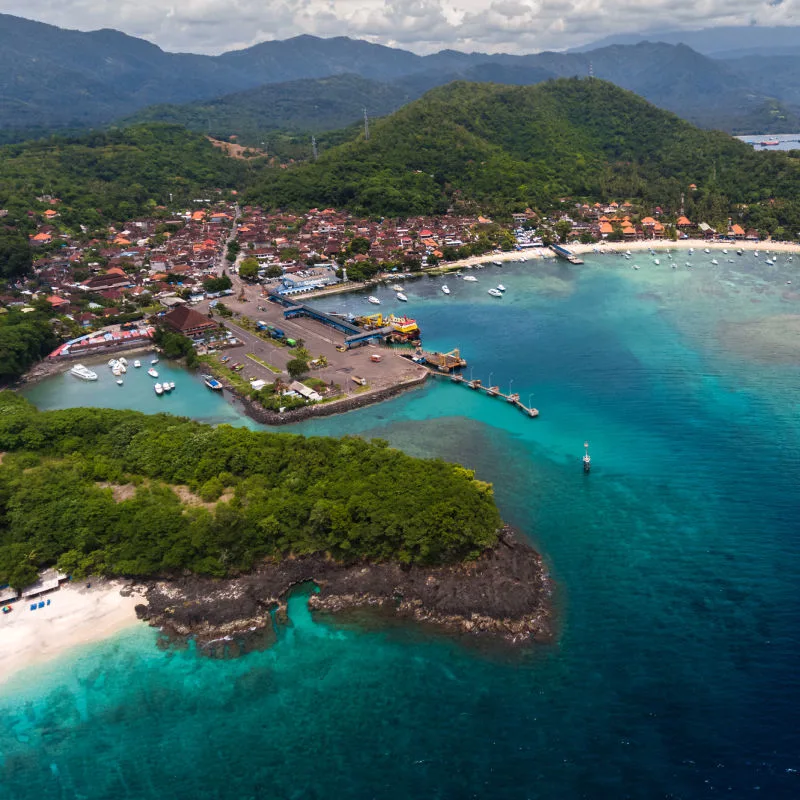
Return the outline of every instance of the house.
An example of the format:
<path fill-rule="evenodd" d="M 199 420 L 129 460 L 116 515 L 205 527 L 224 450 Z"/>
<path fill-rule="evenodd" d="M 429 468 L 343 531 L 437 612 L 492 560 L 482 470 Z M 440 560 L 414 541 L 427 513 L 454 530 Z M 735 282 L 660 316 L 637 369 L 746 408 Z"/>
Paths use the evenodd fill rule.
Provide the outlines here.
<path fill-rule="evenodd" d="M 746 234 L 744 230 L 741 226 L 737 224 L 732 224 L 729 229 L 729 235 L 736 239 L 744 239 Z"/>
<path fill-rule="evenodd" d="M 173 309 L 163 317 L 163 322 L 174 330 L 190 338 L 201 338 L 205 333 L 217 330 L 217 323 L 200 313 L 183 304 Z"/>
<path fill-rule="evenodd" d="M 55 295 L 52 295 L 46 298 L 48 303 L 55 309 L 62 309 L 69 305 L 69 300 Z"/>

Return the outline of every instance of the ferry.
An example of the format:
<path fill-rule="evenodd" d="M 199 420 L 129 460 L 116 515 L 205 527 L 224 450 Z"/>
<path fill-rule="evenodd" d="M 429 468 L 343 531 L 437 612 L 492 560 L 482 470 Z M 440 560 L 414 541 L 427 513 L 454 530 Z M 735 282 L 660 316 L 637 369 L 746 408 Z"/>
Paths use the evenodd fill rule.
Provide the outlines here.
<path fill-rule="evenodd" d="M 402 292 L 397 292 L 396 297 L 399 300 L 403 302 L 407 302 L 408 300 L 407 296 Z"/>
<path fill-rule="evenodd" d="M 150 377 L 158 379 L 157 378 L 159 377 L 158 372 L 152 367 L 148 369 L 147 373 Z"/>
<path fill-rule="evenodd" d="M 217 391 L 222 390 L 223 387 L 221 383 L 215 379 L 212 375 L 206 374 L 202 376 L 204 384 L 209 388 Z"/>
<path fill-rule="evenodd" d="M 448 286 L 447 285 L 443 285 L 441 288 L 441 290 L 444 294 L 448 295 L 450 294 L 450 290 Z"/>
<path fill-rule="evenodd" d="M 368 302 L 372 304 L 379 305 L 381 304 L 381 300 L 374 296 L 369 296 L 368 298 Z"/>
<path fill-rule="evenodd" d="M 80 364 L 76 364 L 70 369 L 69 373 L 83 380 L 92 381 L 96 381 L 98 378 L 97 373 Z"/>
<path fill-rule="evenodd" d="M 780 144 L 780 140 L 774 138 L 772 139 L 766 139 L 759 142 L 760 146 L 765 147 L 777 146 Z"/>

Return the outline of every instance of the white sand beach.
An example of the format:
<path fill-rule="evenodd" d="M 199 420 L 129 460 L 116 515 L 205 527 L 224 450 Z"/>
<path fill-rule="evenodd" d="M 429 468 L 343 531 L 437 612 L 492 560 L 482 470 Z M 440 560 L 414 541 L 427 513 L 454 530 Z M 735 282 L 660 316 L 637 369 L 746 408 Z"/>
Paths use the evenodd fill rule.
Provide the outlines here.
<path fill-rule="evenodd" d="M 32 665 L 49 660 L 76 646 L 100 641 L 132 625 L 139 624 L 134 609 L 143 600 L 136 592 L 125 598 L 119 591 L 127 585 L 120 581 L 91 579 L 91 588 L 87 588 L 86 582 L 69 583 L 37 600 L 50 600 L 50 605 L 30 611 L 31 602 L 18 601 L 13 604 L 13 611 L 7 614 L 0 614 L 0 683 L 5 682 L 16 673 Z"/>
<path fill-rule="evenodd" d="M 565 246 L 575 254 L 592 254 L 596 250 L 600 253 L 615 253 L 622 254 L 629 250 L 633 252 L 655 250 L 687 250 L 691 248 L 701 253 L 705 248 L 716 251 L 727 250 L 730 255 L 740 249 L 744 252 L 752 252 L 757 251 L 766 258 L 766 253 L 800 253 L 800 243 L 794 242 L 772 241 L 761 241 L 757 242 L 749 241 L 709 241 L 702 239 L 681 239 L 676 241 L 666 240 L 640 240 L 629 242 L 612 242 L 604 241 L 585 245 L 576 243 Z"/>

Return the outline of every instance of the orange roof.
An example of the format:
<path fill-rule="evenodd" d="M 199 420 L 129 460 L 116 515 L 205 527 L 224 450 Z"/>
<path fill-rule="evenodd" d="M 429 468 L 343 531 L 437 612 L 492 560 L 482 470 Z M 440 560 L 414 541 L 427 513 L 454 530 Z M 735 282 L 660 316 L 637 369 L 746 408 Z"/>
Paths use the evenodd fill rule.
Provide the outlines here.
<path fill-rule="evenodd" d="M 123 246 L 131 244 L 130 240 L 129 240 L 122 236 L 119 236 L 114 239 L 113 243 L 117 245 L 123 245 Z"/>
<path fill-rule="evenodd" d="M 108 269 L 106 274 L 113 275 L 126 276 L 126 273 L 121 268 L 117 267 L 113 267 Z"/>
<path fill-rule="evenodd" d="M 609 234 L 613 232 L 613 228 L 611 224 L 607 222 L 602 222 L 600 225 L 600 230 L 601 234 Z"/>
<path fill-rule="evenodd" d="M 685 226 L 690 225 L 692 224 L 690 220 L 685 216 L 682 216 L 678 218 L 677 223 L 678 226 Z"/>
<path fill-rule="evenodd" d="M 203 210 L 199 210 L 192 213 L 192 219 L 198 221 L 204 219 L 205 215 L 205 213 Z"/>
<path fill-rule="evenodd" d="M 44 212 L 44 216 L 51 217 L 57 216 L 58 212 L 53 209 L 48 209 Z"/>
<path fill-rule="evenodd" d="M 745 235 L 745 231 L 744 230 L 741 226 L 737 224 L 733 224 L 731 227 L 731 232 L 735 235 Z"/>
<path fill-rule="evenodd" d="M 32 237 L 32 241 L 41 242 L 49 242 L 52 238 L 50 234 L 44 233 L 38 233 Z"/>
<path fill-rule="evenodd" d="M 50 295 L 52 296 L 47 297 L 47 301 L 54 307 L 65 305 L 69 305 L 69 301 L 63 298 L 59 297 L 55 295 Z"/>
<path fill-rule="evenodd" d="M 690 190 L 691 189 L 697 189 L 697 188 L 696 184 L 693 183 L 689 185 Z"/>
<path fill-rule="evenodd" d="M 642 224 L 645 225 L 656 225 L 656 220 L 653 218 L 648 216 L 642 219 Z"/>

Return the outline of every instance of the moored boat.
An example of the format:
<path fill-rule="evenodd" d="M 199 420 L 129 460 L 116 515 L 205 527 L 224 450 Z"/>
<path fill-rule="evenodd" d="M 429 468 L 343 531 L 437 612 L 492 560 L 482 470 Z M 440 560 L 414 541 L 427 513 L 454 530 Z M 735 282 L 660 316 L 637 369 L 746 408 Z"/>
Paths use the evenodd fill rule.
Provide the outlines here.
<path fill-rule="evenodd" d="M 150 377 L 154 378 L 158 378 L 159 377 L 158 372 L 152 367 L 148 369 L 147 373 Z"/>
<path fill-rule="evenodd" d="M 503 284 L 498 284 L 496 288 L 497 290 L 501 292 L 505 292 L 506 290 L 506 289 Z"/>
<path fill-rule="evenodd" d="M 493 288 L 488 290 L 488 294 L 494 297 L 501 297 L 503 296 L 502 292 L 495 288 Z"/>
<path fill-rule="evenodd" d="M 134 366 L 135 368 L 139 368 L 141 367 L 141 363 L 139 360 L 135 360 L 134 362 Z"/>
<path fill-rule="evenodd" d="M 97 373 L 80 364 L 76 364 L 70 369 L 69 373 L 83 380 L 92 381 L 96 381 L 98 378 Z"/>
<path fill-rule="evenodd" d="M 215 379 L 212 375 L 204 374 L 202 376 L 204 384 L 209 388 L 213 390 L 222 390 L 223 387 L 221 383 Z"/>
<path fill-rule="evenodd" d="M 163 394 L 163 388 L 161 384 L 157 382 L 154 386 L 154 390 L 157 396 L 158 394 L 159 396 Z"/>
<path fill-rule="evenodd" d="M 476 277 L 471 275 L 463 276 L 463 280 L 469 282 L 478 282 L 478 278 Z"/>
<path fill-rule="evenodd" d="M 403 293 L 399 291 L 396 295 L 397 299 L 403 302 L 407 302 L 408 300 L 407 296 Z"/>
<path fill-rule="evenodd" d="M 381 300 L 374 296 L 369 296 L 368 298 L 368 302 L 372 304 L 379 305 L 381 304 Z"/>
<path fill-rule="evenodd" d="M 119 379 L 117 379 L 116 383 L 121 386 L 125 383 L 124 382 L 121 378 Z"/>
<path fill-rule="evenodd" d="M 448 286 L 446 285 L 442 285 L 441 290 L 444 294 L 448 295 L 450 294 L 450 290 Z"/>

